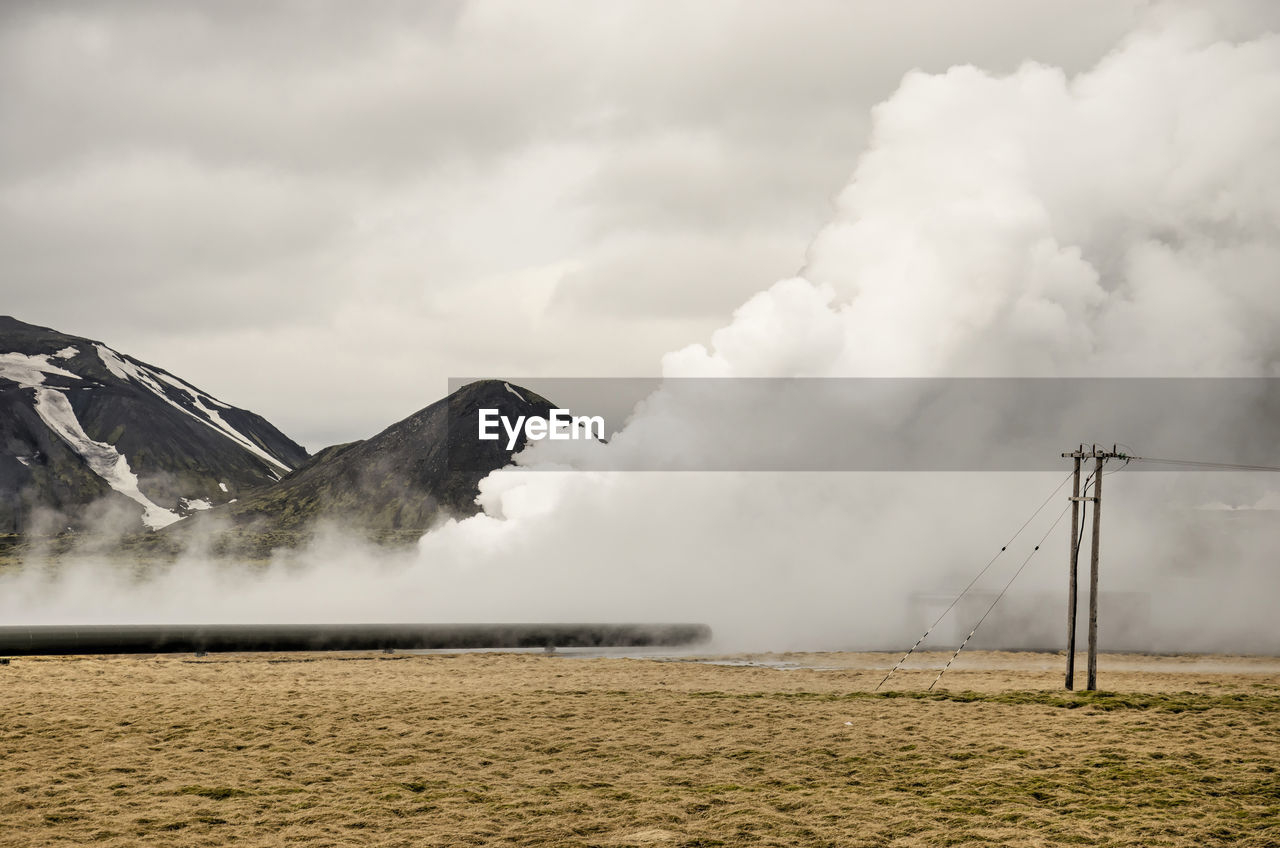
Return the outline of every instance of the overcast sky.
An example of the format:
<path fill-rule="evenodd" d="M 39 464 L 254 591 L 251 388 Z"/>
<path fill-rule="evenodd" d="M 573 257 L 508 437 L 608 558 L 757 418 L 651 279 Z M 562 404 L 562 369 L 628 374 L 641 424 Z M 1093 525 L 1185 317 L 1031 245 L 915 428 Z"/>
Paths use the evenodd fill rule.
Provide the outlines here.
<path fill-rule="evenodd" d="M 1030 59 L 1076 72 L 1091 67 L 1151 12 L 1147 3 L 1107 0 L 853 2 L 541 3 L 6 3 L 0 7 L 0 312 L 95 339 L 176 373 L 226 401 L 258 411 L 309 448 L 367 436 L 445 394 L 449 376 L 653 376 L 663 353 L 708 338 L 747 297 L 804 266 L 806 246 L 826 221 L 863 148 L 873 106 L 893 94 L 905 72 L 969 64 L 1007 73 Z M 1243 34 L 1277 27 L 1279 3 L 1209 5 Z"/>

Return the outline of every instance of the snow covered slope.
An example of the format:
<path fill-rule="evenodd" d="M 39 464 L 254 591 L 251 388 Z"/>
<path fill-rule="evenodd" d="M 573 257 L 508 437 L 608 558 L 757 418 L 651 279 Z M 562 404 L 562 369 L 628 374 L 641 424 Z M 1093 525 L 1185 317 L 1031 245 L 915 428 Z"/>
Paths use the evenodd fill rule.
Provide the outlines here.
<path fill-rule="evenodd" d="M 107 521 L 118 527 L 133 522 L 154 529 L 174 523 L 194 511 L 230 501 L 240 493 L 273 482 L 307 459 L 307 452 L 258 415 L 224 403 L 162 369 L 124 355 L 103 344 L 0 316 L 0 532 L 47 531 Z"/>

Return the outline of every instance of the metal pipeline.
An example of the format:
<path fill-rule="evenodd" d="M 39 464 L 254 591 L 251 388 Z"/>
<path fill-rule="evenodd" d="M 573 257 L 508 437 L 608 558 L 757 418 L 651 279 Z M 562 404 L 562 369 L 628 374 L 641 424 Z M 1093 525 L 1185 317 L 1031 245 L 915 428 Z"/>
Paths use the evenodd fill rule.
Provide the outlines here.
<path fill-rule="evenodd" d="M 682 647 L 710 640 L 711 628 L 701 624 L 608 624 L 598 623 L 416 624 L 382 624 L 72 625 L 0 626 L 0 656 L 238 652 L 339 651 L 433 649 L 632 647 Z"/>

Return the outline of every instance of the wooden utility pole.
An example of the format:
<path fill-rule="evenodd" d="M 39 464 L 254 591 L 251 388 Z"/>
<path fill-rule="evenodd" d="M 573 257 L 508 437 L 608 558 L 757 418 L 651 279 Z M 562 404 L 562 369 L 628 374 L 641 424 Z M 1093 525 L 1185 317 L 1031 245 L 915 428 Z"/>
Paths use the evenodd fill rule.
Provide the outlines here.
<path fill-rule="evenodd" d="M 1067 689 L 1073 689 L 1077 600 L 1077 582 L 1079 547 L 1079 524 L 1078 511 L 1080 503 L 1089 502 L 1094 503 L 1092 534 L 1089 608 L 1087 690 L 1096 691 L 1098 576 L 1100 539 L 1101 484 L 1103 464 L 1108 459 L 1122 456 L 1114 448 L 1110 453 L 1094 444 L 1088 453 L 1081 446 L 1075 451 L 1061 454 L 1074 460 L 1074 480 L 1072 497 L 1073 514 L 1070 546 L 1067 659 L 1065 683 Z M 1084 497 L 1080 493 L 1080 474 L 1082 459 L 1095 458 L 1095 469 L 1092 477 L 1093 495 Z"/>
<path fill-rule="evenodd" d="M 1091 561 L 1088 649 L 1087 691 L 1096 691 L 1097 637 L 1097 613 L 1099 566 L 1100 520 L 1102 497 L 1102 484 L 1104 455 L 1095 448 L 1094 508 L 1093 513 Z"/>
<path fill-rule="evenodd" d="M 1069 577 L 1067 623 L 1067 654 L 1065 680 L 1065 688 L 1071 691 L 1074 687 L 1074 666 L 1076 637 L 1077 597 L 1077 583 L 1079 544 L 1080 478 L 1083 447 L 1082 444 L 1073 459 L 1074 465 L 1072 496 L 1072 512 L 1071 535 L 1069 541 Z"/>

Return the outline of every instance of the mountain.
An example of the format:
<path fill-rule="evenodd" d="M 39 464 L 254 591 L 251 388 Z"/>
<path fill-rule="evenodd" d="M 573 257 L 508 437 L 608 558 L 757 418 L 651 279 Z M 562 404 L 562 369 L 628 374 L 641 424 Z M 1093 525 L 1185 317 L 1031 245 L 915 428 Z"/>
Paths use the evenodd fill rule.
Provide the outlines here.
<path fill-rule="evenodd" d="M 202 528 L 233 533 L 217 545 L 227 550 L 265 550 L 278 544 L 292 544 L 318 520 L 331 520 L 348 529 L 384 538 L 419 534 L 444 515 L 474 515 L 479 480 L 511 461 L 505 438 L 487 442 L 476 439 L 478 409 L 494 408 L 504 417 L 550 416 L 553 404 L 532 391 L 497 380 L 482 380 L 468 385 L 365 440 L 329 447 L 313 457 L 260 416 L 228 405 L 166 371 L 94 341 L 0 316 L 0 534 L 78 530 L 108 524 L 116 531 L 173 528 L 144 544 L 161 550 Z"/>
<path fill-rule="evenodd" d="M 281 478 L 309 458 L 306 451 L 257 414 L 228 405 L 166 371 L 119 352 L 102 343 L 0 316 L 0 533 L 81 528 L 106 520 L 119 529 L 163 528 L 196 511 L 227 502 Z"/>
<path fill-rule="evenodd" d="M 549 416 L 554 404 L 530 390 L 498 380 L 483 380 L 467 385 L 366 440 L 326 448 L 277 483 L 208 514 L 207 518 L 228 517 L 234 524 L 290 534 L 303 529 L 318 519 L 330 519 L 346 528 L 386 535 L 421 533 L 442 515 L 465 516 L 477 513 L 478 482 L 493 470 L 511 464 L 505 438 L 494 442 L 477 440 L 478 409 L 490 407 L 511 420 L 518 416 Z M 525 445 L 522 433 L 515 450 Z"/>

